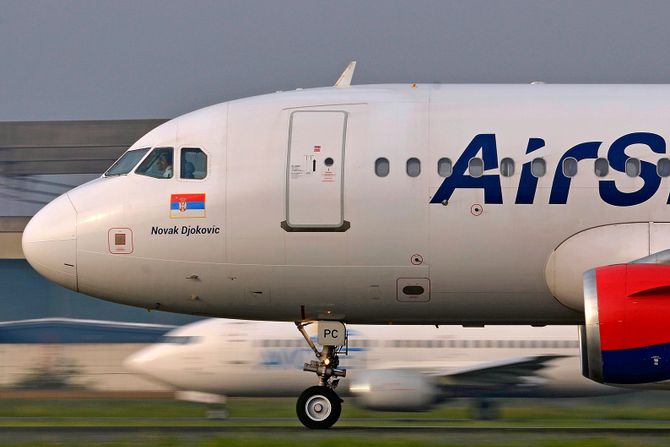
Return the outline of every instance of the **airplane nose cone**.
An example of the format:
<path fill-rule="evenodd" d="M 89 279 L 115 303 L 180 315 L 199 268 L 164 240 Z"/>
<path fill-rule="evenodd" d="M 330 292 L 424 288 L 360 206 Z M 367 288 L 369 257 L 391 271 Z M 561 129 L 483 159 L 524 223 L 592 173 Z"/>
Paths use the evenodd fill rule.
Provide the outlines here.
<path fill-rule="evenodd" d="M 123 361 L 123 364 L 125 368 L 133 372 L 146 375 L 147 373 L 147 366 L 150 362 L 150 357 L 147 353 L 147 349 L 152 349 L 150 348 L 146 348 L 132 354 Z"/>
<path fill-rule="evenodd" d="M 129 355 L 123 362 L 124 367 L 128 370 L 152 380 L 165 384 L 172 385 L 169 375 L 171 369 L 169 362 L 167 366 L 163 360 L 162 351 L 159 346 L 151 346 L 151 345 Z"/>
<path fill-rule="evenodd" d="M 48 279 L 72 290 L 77 290 L 76 262 L 76 212 L 67 194 L 63 194 L 47 205 L 42 209 L 30 220 L 23 233 L 22 246 L 25 257 L 32 267 L 42 275 Z"/>

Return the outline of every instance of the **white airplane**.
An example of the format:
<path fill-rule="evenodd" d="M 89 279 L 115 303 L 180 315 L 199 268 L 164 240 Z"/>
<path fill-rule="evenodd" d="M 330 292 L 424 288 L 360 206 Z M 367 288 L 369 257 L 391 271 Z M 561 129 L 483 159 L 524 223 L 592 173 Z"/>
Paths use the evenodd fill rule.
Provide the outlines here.
<path fill-rule="evenodd" d="M 312 428 L 330 427 L 341 403 L 333 389 L 334 380 L 345 375 L 336 352 L 346 342 L 344 324 L 583 325 L 583 372 L 594 381 L 613 384 L 657 384 L 670 379 L 669 291 L 670 287 L 670 160 L 667 149 L 670 85 L 466 85 L 410 84 L 350 86 L 351 66 L 334 87 L 283 92 L 222 103 L 170 120 L 142 137 L 102 176 L 59 197 L 34 216 L 23 234 L 23 251 L 34 269 L 62 286 L 103 299 L 146 308 L 218 317 L 295 322 L 317 357 L 306 369 L 317 373 L 320 387 L 305 390 L 300 416 Z M 318 322 L 318 348 L 304 332 L 304 324 Z"/>
<path fill-rule="evenodd" d="M 493 329 L 420 326 L 349 326 L 346 365 L 349 378 L 341 389 L 343 395 L 353 395 L 359 405 L 372 410 L 391 411 L 425 411 L 449 399 L 466 397 L 475 398 L 482 418 L 492 417 L 495 409 L 489 399 L 507 397 L 577 397 L 615 393 L 620 389 L 599 384 L 582 376 L 577 328 L 573 326 L 555 326 L 540 328 L 506 326 Z M 129 369 L 177 389 L 183 398 L 207 402 L 221 402 L 220 396 L 266 397 L 295 395 L 310 384 L 307 376 L 297 374 L 313 355 L 294 328 L 285 323 L 214 319 L 208 319 L 171 330 L 157 343 L 137 351 L 126 359 L 125 366 Z"/>

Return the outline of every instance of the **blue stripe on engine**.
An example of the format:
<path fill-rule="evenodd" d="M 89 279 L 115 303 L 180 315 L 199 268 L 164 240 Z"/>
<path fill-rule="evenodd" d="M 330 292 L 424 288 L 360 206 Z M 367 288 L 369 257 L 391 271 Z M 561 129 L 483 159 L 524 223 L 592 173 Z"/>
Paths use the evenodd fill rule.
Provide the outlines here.
<path fill-rule="evenodd" d="M 186 208 L 190 210 L 195 209 L 201 209 L 199 210 L 205 209 L 205 202 L 201 201 L 197 201 L 199 202 L 186 202 Z M 171 202 L 171 210 L 178 210 L 179 208 L 179 202 Z"/>
<path fill-rule="evenodd" d="M 670 379 L 670 343 L 631 349 L 602 351 L 603 382 L 617 384 L 638 384 L 656 382 Z"/>

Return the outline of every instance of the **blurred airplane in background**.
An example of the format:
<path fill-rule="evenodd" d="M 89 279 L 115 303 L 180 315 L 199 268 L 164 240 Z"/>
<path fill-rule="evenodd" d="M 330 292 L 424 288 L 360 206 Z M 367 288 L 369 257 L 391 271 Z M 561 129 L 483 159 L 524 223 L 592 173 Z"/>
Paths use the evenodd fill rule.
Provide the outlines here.
<path fill-rule="evenodd" d="M 357 404 L 371 410 L 394 411 L 425 411 L 451 398 L 474 398 L 477 417 L 485 419 L 495 417 L 496 409 L 492 398 L 523 397 L 577 397 L 616 393 L 623 390 L 596 383 L 582 376 L 579 355 L 578 329 L 573 326 L 557 326 L 537 328 L 527 326 L 484 328 L 413 326 L 399 328 L 395 326 L 348 326 L 348 355 L 342 363 L 348 372 L 348 379 L 339 386 L 340 394 L 353 395 Z M 314 357 L 293 325 L 287 323 L 210 319 L 190 324 L 170 331 L 160 341 L 131 355 L 125 362 L 126 368 L 177 388 L 179 398 L 207 403 L 223 403 L 226 396 L 262 397 L 271 396 L 292 396 L 311 384 L 311 377 L 295 373 Z"/>

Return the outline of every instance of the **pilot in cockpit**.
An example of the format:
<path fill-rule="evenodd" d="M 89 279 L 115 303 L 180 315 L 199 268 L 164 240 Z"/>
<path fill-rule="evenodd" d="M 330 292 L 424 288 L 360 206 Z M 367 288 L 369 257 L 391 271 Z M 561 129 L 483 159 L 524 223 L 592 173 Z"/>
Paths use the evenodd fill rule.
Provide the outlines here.
<path fill-rule="evenodd" d="M 181 174 L 181 178 L 191 179 L 195 178 L 194 174 L 195 170 L 195 167 L 193 163 L 189 161 L 182 161 Z"/>
<path fill-rule="evenodd" d="M 161 152 L 157 160 L 157 167 L 160 174 L 163 178 L 171 178 L 173 174 L 172 153 L 171 151 L 165 151 Z"/>

